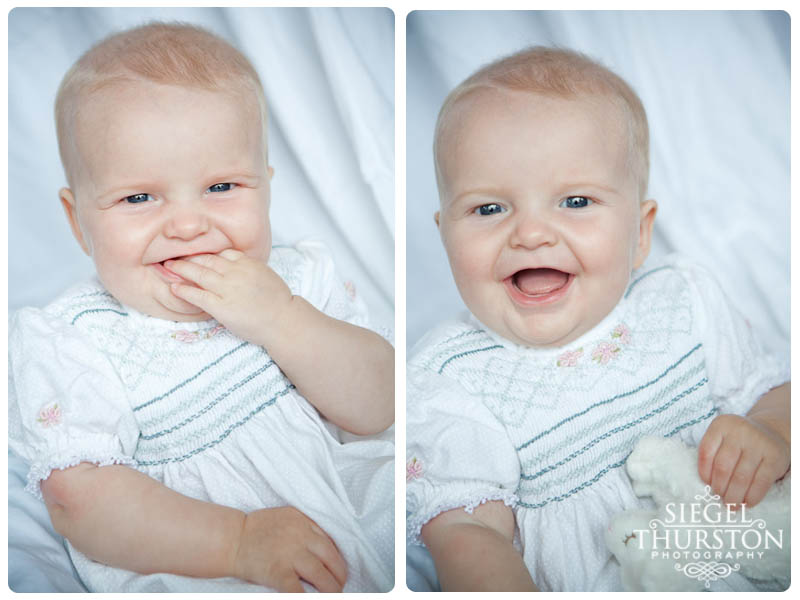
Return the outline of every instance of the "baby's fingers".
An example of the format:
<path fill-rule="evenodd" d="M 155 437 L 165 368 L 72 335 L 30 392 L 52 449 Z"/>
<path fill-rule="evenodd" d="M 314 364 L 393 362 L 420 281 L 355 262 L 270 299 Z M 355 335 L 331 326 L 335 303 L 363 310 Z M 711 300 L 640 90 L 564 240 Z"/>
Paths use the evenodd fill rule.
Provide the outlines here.
<path fill-rule="evenodd" d="M 319 532 L 320 536 L 313 542 L 308 545 L 309 549 L 325 566 L 332 573 L 339 585 L 339 591 L 344 585 L 347 578 L 347 567 L 344 559 L 330 538 L 320 529 Z"/>
<path fill-rule="evenodd" d="M 277 591 L 285 593 L 304 593 L 305 590 L 297 573 L 293 572 L 288 572 L 276 580 L 272 585 Z"/>
<path fill-rule="evenodd" d="M 318 591 L 326 593 L 341 592 L 343 586 L 334 576 L 328 568 L 317 557 L 312 554 L 308 554 L 296 562 L 295 567 L 297 573 L 301 578 L 314 586 Z"/>
<path fill-rule="evenodd" d="M 698 470 L 701 480 L 707 484 L 711 485 L 712 477 L 712 470 L 715 458 L 724 438 L 719 428 L 714 426 L 716 422 L 712 422 L 702 439 L 698 447 Z"/>
<path fill-rule="evenodd" d="M 222 279 L 221 275 L 208 264 L 208 258 L 212 255 L 202 255 L 185 260 L 174 260 L 166 261 L 165 267 L 169 270 L 205 289 L 215 289 L 219 286 Z M 221 260 L 217 257 L 212 257 Z"/>
<path fill-rule="evenodd" d="M 200 288 L 185 284 L 173 283 L 170 287 L 173 294 L 208 313 L 212 315 L 217 302 L 219 298 L 216 294 Z"/>
<path fill-rule="evenodd" d="M 752 483 L 746 493 L 744 501 L 748 507 L 752 507 L 761 501 L 765 496 L 771 485 L 775 482 L 777 477 L 768 462 L 764 460 L 759 465 L 753 477 Z"/>
<path fill-rule="evenodd" d="M 741 454 L 741 449 L 738 445 L 723 441 L 714 458 L 711 473 L 711 487 L 714 493 L 724 497 L 727 491 L 733 474 L 739 461 Z"/>
<path fill-rule="evenodd" d="M 761 457 L 750 452 L 744 451 L 741 454 L 732 474 L 731 474 L 727 488 L 723 494 L 723 503 L 739 505 L 743 502 L 754 480 L 754 476 L 761 462 Z"/>

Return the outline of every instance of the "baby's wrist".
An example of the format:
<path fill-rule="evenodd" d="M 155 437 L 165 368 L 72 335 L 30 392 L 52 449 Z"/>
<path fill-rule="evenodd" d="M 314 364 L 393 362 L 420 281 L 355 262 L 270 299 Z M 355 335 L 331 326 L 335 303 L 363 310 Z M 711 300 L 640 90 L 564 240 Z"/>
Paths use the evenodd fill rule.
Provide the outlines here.
<path fill-rule="evenodd" d="M 787 448 L 790 448 L 790 433 L 789 424 L 781 421 L 766 413 L 757 413 L 755 414 L 748 414 L 745 418 L 756 426 L 770 434 L 777 437 L 786 444 Z"/>
<path fill-rule="evenodd" d="M 246 579 L 246 575 L 245 570 L 242 564 L 241 555 L 247 522 L 247 514 L 241 511 L 240 516 L 240 525 L 236 528 L 230 544 L 230 550 L 226 554 L 228 559 L 227 572 L 230 576 L 241 579 Z"/>
<path fill-rule="evenodd" d="M 303 305 L 304 301 L 301 296 L 290 295 L 277 306 L 273 306 L 268 316 L 262 323 L 256 342 L 270 352 L 276 347 L 284 343 L 291 343 L 292 338 L 303 325 L 304 311 Z"/>

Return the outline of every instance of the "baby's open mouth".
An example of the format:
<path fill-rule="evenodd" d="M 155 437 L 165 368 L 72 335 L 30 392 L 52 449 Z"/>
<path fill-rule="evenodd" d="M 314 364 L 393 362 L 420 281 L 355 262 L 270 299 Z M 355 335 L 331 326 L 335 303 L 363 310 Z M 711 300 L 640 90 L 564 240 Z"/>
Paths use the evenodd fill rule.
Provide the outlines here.
<path fill-rule="evenodd" d="M 512 280 L 515 287 L 524 294 L 530 296 L 541 296 L 550 294 L 562 288 L 569 282 L 570 274 L 562 271 L 550 268 L 537 268 L 535 269 L 524 269 L 517 272 L 512 276 Z"/>

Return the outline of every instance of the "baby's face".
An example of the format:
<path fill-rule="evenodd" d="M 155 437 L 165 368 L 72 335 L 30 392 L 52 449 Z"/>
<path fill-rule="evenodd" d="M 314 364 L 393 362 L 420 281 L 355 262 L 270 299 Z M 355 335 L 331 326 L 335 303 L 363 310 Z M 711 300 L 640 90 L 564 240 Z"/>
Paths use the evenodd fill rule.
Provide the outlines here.
<path fill-rule="evenodd" d="M 437 220 L 458 289 L 469 309 L 481 322 L 507 339 L 526 346 L 561 346 L 578 338 L 606 317 L 624 294 L 631 272 L 647 257 L 655 205 L 652 201 L 639 204 L 636 179 L 628 167 L 628 134 L 617 109 L 607 101 L 576 101 L 511 91 L 479 90 L 461 99 L 448 118 L 438 148 L 442 205 Z"/>
<path fill-rule="evenodd" d="M 265 261 L 270 257 L 271 235 L 268 217 L 271 169 L 267 166 L 259 112 L 255 101 L 252 107 L 235 95 L 138 81 L 107 89 L 92 96 L 82 105 L 74 127 L 79 165 L 74 190 L 61 190 L 62 201 L 78 241 L 94 261 L 100 280 L 119 301 L 149 315 L 176 321 L 192 321 L 210 318 L 203 311 L 171 294 L 170 284 L 182 279 L 163 266 L 164 260 L 233 248 Z"/>

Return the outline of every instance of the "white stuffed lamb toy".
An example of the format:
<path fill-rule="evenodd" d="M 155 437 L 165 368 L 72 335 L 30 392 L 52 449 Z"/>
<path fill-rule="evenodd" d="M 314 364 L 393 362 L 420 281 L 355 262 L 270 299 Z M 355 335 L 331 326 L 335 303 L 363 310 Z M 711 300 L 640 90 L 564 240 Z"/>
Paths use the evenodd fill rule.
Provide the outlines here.
<path fill-rule="evenodd" d="M 630 510 L 614 516 L 606 534 L 606 543 L 621 565 L 623 586 L 629 591 L 695 591 L 708 589 L 712 583 L 737 571 L 749 579 L 760 589 L 782 590 L 788 588 L 790 581 L 790 475 L 775 483 L 762 501 L 752 508 L 744 506 L 744 510 L 729 510 L 699 477 L 697 465 L 697 449 L 689 447 L 678 440 L 660 437 L 643 437 L 628 458 L 626 466 L 635 493 L 641 497 L 650 496 L 657 507 L 653 510 Z"/>

